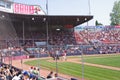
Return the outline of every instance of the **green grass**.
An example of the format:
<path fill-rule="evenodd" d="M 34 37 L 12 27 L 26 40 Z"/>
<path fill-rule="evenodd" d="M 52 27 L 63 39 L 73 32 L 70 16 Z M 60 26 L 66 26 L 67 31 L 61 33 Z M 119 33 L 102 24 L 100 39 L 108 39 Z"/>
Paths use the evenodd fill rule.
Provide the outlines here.
<path fill-rule="evenodd" d="M 120 71 L 111 70 L 107 69 L 99 68 L 90 66 L 86 66 L 85 64 L 84 69 L 84 75 L 85 79 L 90 80 L 120 80 Z M 82 65 L 76 63 L 66 62 L 58 62 L 58 72 L 61 73 L 67 74 L 75 77 L 80 78 L 82 77 Z M 43 68 L 50 70 L 54 70 L 55 72 L 56 68 L 56 63 L 54 62 L 48 62 L 47 59 L 43 59 L 39 60 L 35 60 L 26 62 L 24 63 L 34 66 L 38 66 L 38 63 L 42 69 Z"/>
<path fill-rule="evenodd" d="M 120 55 L 107 55 L 105 56 L 104 54 L 104 56 L 90 57 L 85 57 L 84 61 L 90 63 L 99 64 L 108 66 L 119 67 L 120 69 Z"/>

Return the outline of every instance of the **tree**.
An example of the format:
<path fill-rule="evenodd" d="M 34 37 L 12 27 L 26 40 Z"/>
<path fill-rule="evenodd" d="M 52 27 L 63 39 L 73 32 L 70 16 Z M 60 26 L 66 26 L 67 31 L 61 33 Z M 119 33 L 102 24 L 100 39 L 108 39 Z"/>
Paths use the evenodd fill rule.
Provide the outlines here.
<path fill-rule="evenodd" d="M 115 1 L 114 4 L 112 11 L 110 14 L 110 15 L 111 19 L 110 17 L 111 23 L 111 25 L 120 25 L 120 0 L 119 1 Z"/>
<path fill-rule="evenodd" d="M 97 26 L 104 25 L 101 23 L 99 23 L 96 19 L 95 24 Z"/>

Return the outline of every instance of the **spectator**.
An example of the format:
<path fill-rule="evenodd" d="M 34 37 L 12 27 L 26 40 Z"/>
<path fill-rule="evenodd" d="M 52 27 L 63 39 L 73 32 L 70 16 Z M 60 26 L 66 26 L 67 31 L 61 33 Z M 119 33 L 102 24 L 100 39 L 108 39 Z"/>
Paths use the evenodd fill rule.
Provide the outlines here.
<path fill-rule="evenodd" d="M 54 77 L 53 76 L 53 71 L 52 71 L 47 75 L 47 79 Z"/>
<path fill-rule="evenodd" d="M 23 71 L 23 80 L 30 80 L 29 77 L 30 77 L 30 73 L 26 72 L 28 71 Z"/>

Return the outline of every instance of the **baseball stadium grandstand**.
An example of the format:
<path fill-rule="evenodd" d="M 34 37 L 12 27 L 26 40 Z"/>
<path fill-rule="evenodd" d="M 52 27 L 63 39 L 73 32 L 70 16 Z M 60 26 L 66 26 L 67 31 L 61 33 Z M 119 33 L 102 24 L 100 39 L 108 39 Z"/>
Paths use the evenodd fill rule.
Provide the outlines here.
<path fill-rule="evenodd" d="M 58 49 L 62 48 L 66 49 L 67 46 L 65 45 L 75 45 L 77 44 L 75 39 L 74 32 L 74 27 L 90 20 L 94 17 L 89 15 L 81 16 L 76 16 L 70 15 L 72 16 L 60 15 L 46 15 L 45 13 L 40 6 L 36 5 L 28 5 L 19 3 L 15 3 L 11 1 L 7 0 L 3 1 L 4 0 L 0 0 L 0 51 L 1 55 L 0 60 L 1 60 L 0 77 L 1 80 L 23 80 L 19 78 L 26 78 L 25 74 L 26 75 L 30 75 L 27 77 L 32 79 L 30 80 L 36 80 L 40 77 L 37 73 L 36 76 L 31 73 L 28 72 L 13 66 L 12 63 L 15 60 L 21 59 L 21 63 L 17 63 L 20 64 L 22 63 L 22 59 L 31 58 L 42 57 L 46 57 L 50 55 L 53 56 L 47 52 L 52 51 L 52 49 Z M 21 74 L 23 75 L 18 78 L 18 75 L 22 75 Z M 59 79 L 59 78 L 58 76 L 56 79 L 57 80 Z M 62 77 L 60 77 L 60 79 L 61 80 L 62 80 Z M 4 72 L 7 70 L 9 72 Z M 4 63 L 9 62 L 6 64 Z M 40 55 L 40 56 L 37 55 L 41 54 Z M 57 48 L 55 47 L 58 46 Z M 43 78 L 41 77 L 42 80 Z"/>
<path fill-rule="evenodd" d="M 24 78 L 29 78 L 31 80 L 70 80 L 67 78 L 69 77 L 72 80 L 106 80 L 118 80 L 119 77 L 115 75 L 116 79 L 110 77 L 111 79 L 100 74 L 89 72 L 88 68 L 92 70 L 92 68 L 97 71 L 101 70 L 101 73 L 105 71 L 102 69 L 96 68 L 96 67 L 92 65 L 92 67 L 86 63 L 88 72 L 84 75 L 83 73 L 78 74 L 80 73 L 79 72 L 84 72 L 84 65 L 79 65 L 81 64 L 78 59 L 78 56 L 85 55 L 97 55 L 95 58 L 99 55 L 109 54 L 111 58 L 112 56 L 116 57 L 111 53 L 116 53 L 114 54 L 120 53 L 120 44 L 119 46 L 120 40 L 120 27 L 119 25 L 115 26 L 79 26 L 83 23 L 87 22 L 92 19 L 94 19 L 92 15 L 59 15 L 47 15 L 41 7 L 37 5 L 29 5 L 25 4 L 17 3 L 7 0 L 3 1 L 4 0 L 0 0 L 0 80 L 28 80 Z M 24 64 L 25 63 L 32 66 L 30 66 L 30 71 L 27 71 L 28 67 L 27 65 L 23 66 Z M 46 73 L 42 73 L 42 68 L 47 69 L 47 75 Z M 55 73 L 56 71 L 54 78 L 50 78 L 54 71 Z M 73 71 L 72 73 L 68 71 L 72 71 L 73 67 L 71 66 L 73 66 L 77 67 Z M 110 71 L 114 73 L 119 74 L 120 74 L 119 72 Z M 88 58 L 88 62 L 90 62 L 89 59 L 94 57 L 93 56 Z M 100 76 L 101 78 L 100 79 L 96 78 L 96 76 Z M 67 58 L 65 57 L 68 56 L 72 56 L 74 57 Z M 111 72 L 108 71 L 106 70 L 106 75 L 107 74 Z M 58 75 L 58 71 L 61 74 L 65 74 L 63 75 Z M 29 62 L 30 59 L 34 61 L 33 62 Z M 118 63 L 116 67 L 120 67 Z M 65 76 L 66 74 L 70 76 L 67 77 Z M 104 57 L 98 56 L 102 59 Z M 71 62 L 76 61 L 75 64 Z M 105 65 L 104 68 L 106 69 L 106 67 L 105 66 L 109 65 Z M 116 70 L 120 70 L 120 69 L 117 68 Z M 85 60 L 87 61 L 87 56 Z M 28 61 L 29 63 L 28 63 L 24 61 Z M 85 77 L 85 79 L 80 79 Z M 78 72 L 75 71 L 78 69 Z M 105 56 L 106 58 L 109 56 Z M 20 60 L 20 62 L 16 61 Z M 81 67 L 80 69 L 77 68 Z M 50 73 L 48 73 L 49 70 Z M 81 59 L 83 58 L 82 56 Z M 71 65 L 69 64 L 72 63 Z M 27 68 L 24 67 L 26 66 Z M 66 72 L 65 70 L 66 67 Z"/>

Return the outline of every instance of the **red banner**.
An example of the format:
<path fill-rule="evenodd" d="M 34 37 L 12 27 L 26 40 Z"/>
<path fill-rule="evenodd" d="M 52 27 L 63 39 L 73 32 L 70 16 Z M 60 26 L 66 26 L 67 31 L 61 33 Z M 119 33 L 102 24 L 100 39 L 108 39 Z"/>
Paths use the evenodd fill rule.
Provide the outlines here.
<path fill-rule="evenodd" d="M 19 4 L 15 3 L 14 6 L 14 13 L 18 13 L 22 14 L 20 13 L 25 14 L 34 14 L 34 6 L 30 6 L 22 4 Z"/>
<path fill-rule="evenodd" d="M 16 3 L 14 3 L 14 7 L 13 10 L 14 8 L 14 13 L 23 14 L 39 14 L 44 15 L 45 14 L 43 10 L 38 6 L 28 5 Z"/>

